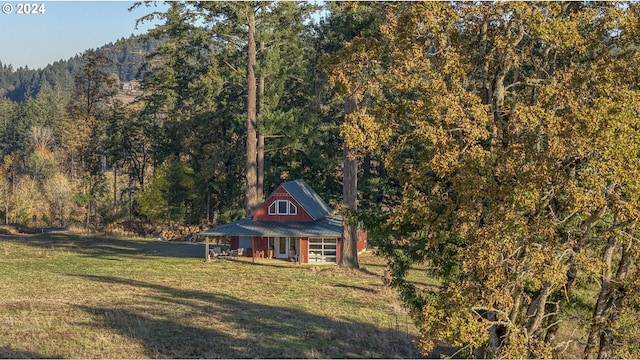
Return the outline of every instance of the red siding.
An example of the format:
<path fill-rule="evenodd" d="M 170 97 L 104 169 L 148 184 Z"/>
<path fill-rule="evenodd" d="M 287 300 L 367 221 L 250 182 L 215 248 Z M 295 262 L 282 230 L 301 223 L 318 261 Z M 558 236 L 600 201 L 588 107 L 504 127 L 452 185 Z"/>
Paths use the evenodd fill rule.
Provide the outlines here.
<path fill-rule="evenodd" d="M 359 230 L 357 245 L 357 252 L 359 253 L 367 249 L 367 234 L 366 230 L 362 229 L 364 230 Z"/>
<path fill-rule="evenodd" d="M 305 237 L 304 238 L 300 238 L 300 249 L 298 249 L 299 253 L 299 261 L 302 263 L 308 263 L 308 250 L 309 246 L 308 243 L 308 239 L 309 238 Z"/>
<path fill-rule="evenodd" d="M 253 220 L 270 221 L 313 221 L 312 219 L 303 209 L 284 188 L 280 188 L 266 201 L 262 205 L 253 215 Z M 276 200 L 290 200 L 297 208 L 297 215 L 268 215 L 268 207 Z"/>
<path fill-rule="evenodd" d="M 265 259 L 267 256 L 268 258 L 268 238 L 266 237 L 254 237 L 254 242 L 256 249 L 256 250 L 263 251 Z"/>
<path fill-rule="evenodd" d="M 250 257 L 254 255 L 256 250 L 262 250 L 263 248 L 263 238 L 258 236 L 254 236 L 252 240 L 252 246 L 251 251 L 248 251 L 246 255 Z"/>

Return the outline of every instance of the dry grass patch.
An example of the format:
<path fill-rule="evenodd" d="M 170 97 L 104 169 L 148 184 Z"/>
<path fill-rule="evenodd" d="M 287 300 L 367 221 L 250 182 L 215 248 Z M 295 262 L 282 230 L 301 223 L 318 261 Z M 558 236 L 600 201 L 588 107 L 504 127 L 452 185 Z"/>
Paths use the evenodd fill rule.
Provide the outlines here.
<path fill-rule="evenodd" d="M 334 358 L 355 357 L 378 358 L 405 358 L 418 356 L 412 343 L 416 333 L 394 292 L 383 287 L 381 260 L 369 255 L 362 257 L 362 270 L 347 270 L 332 266 L 317 267 L 284 263 L 224 261 L 203 262 L 204 246 L 151 240 L 103 238 L 56 235 L 18 238 L 0 238 L 0 251 L 10 255 L 0 265 L 0 290 L 4 295 L 0 300 L 0 357 L 113 358 Z"/>

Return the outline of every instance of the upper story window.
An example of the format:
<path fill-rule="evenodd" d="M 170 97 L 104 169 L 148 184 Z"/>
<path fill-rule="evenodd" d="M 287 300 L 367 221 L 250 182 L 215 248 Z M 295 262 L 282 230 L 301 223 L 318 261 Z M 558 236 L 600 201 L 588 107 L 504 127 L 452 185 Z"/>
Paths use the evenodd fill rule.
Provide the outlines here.
<path fill-rule="evenodd" d="M 276 200 L 269 206 L 268 211 L 268 215 L 297 215 L 297 208 L 291 201 L 287 200 Z"/>

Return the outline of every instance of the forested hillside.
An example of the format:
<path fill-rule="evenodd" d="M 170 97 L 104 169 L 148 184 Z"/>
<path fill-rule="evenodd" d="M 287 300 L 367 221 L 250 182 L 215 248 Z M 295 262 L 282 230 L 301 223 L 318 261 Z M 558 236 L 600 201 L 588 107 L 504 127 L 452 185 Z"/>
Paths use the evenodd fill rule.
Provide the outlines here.
<path fill-rule="evenodd" d="M 27 99 L 35 97 L 42 88 L 60 89 L 64 92 L 71 93 L 74 87 L 74 75 L 81 71 L 83 64 L 82 55 L 78 54 L 66 60 L 61 60 L 48 65 L 43 69 L 30 69 L 23 67 L 14 69 L 12 65 L 4 64 L 0 61 L 0 98 L 7 98 L 15 102 L 24 103 Z M 107 44 L 93 51 L 100 53 L 111 59 L 113 63 L 103 71 L 116 74 L 121 82 L 127 82 L 138 79 L 141 75 L 139 71 L 144 64 L 145 56 L 159 46 L 162 40 L 152 39 L 142 40 L 133 36 L 127 39 L 121 39 L 114 43 Z"/>
<path fill-rule="evenodd" d="M 327 2 L 326 17 L 317 22 L 318 6 L 304 2 L 168 2 L 165 12 L 151 12 L 140 20 L 159 23 L 136 42 L 121 42 L 36 71 L 0 66 L 0 210 L 5 222 L 37 226 L 80 226 L 91 231 L 126 219 L 207 225 L 227 222 L 248 214 L 282 181 L 304 178 L 350 225 L 365 224 L 371 242 L 388 261 L 389 285 L 398 290 L 422 336 L 416 345 L 424 355 L 443 342 L 456 348 L 456 356 L 514 358 L 566 357 L 640 358 L 640 243 L 640 72 L 639 3 L 541 2 L 345 2 Z M 436 281 L 429 285 L 411 281 L 417 263 Z M 137 78 L 126 90 L 121 82 Z"/>

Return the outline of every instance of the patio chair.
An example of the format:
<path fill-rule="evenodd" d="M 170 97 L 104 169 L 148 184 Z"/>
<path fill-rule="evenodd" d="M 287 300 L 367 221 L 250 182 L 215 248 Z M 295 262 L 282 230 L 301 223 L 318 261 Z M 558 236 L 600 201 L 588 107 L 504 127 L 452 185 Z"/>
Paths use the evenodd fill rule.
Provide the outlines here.
<path fill-rule="evenodd" d="M 244 248 L 239 248 L 236 250 L 231 250 L 231 257 L 233 257 L 237 258 L 244 255 Z"/>
<path fill-rule="evenodd" d="M 295 249 L 290 249 L 288 252 L 288 258 L 290 262 L 296 262 L 298 261 L 298 257 L 297 253 Z"/>
<path fill-rule="evenodd" d="M 233 256 L 233 250 L 232 250 L 227 249 L 223 250 L 221 257 L 228 259 Z"/>

